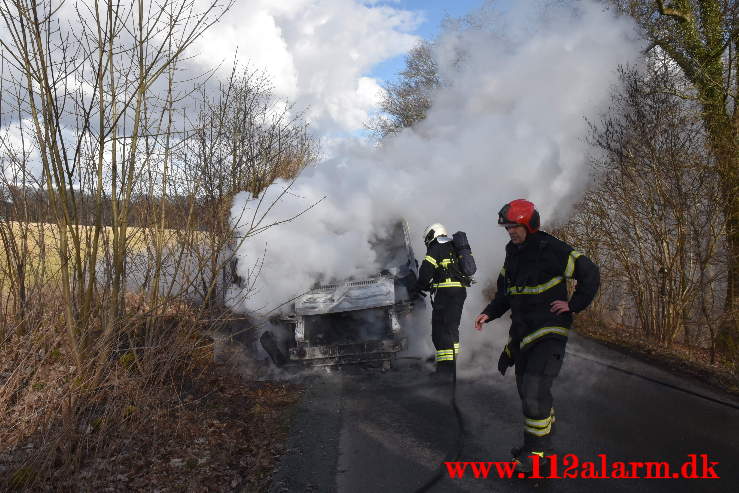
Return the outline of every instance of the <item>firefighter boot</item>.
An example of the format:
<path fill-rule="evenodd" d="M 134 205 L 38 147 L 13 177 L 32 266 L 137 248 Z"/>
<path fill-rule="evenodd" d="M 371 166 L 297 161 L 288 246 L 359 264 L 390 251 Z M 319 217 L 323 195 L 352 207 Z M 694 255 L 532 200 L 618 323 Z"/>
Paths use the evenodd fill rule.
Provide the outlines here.
<path fill-rule="evenodd" d="M 542 419 L 538 419 L 526 418 L 526 425 L 523 435 L 523 446 L 512 449 L 513 460 L 516 464 L 516 470 L 521 473 L 527 474 L 531 473 L 536 462 L 540 472 L 545 465 L 547 451 L 551 449 L 550 435 L 552 418 L 551 411 L 549 417 Z"/>
<path fill-rule="evenodd" d="M 516 446 L 512 448 L 510 452 L 512 457 L 514 460 L 518 460 L 524 448 L 523 444 L 520 446 Z"/>
<path fill-rule="evenodd" d="M 550 426 L 551 430 L 548 436 L 544 442 L 545 447 L 544 451 L 546 456 L 555 454 L 552 444 L 555 433 L 555 424 L 556 420 L 553 406 L 550 411 Z M 520 445 L 512 448 L 510 452 L 514 460 L 518 460 L 525 448 L 525 445 Z"/>
<path fill-rule="evenodd" d="M 455 368 L 455 363 L 452 359 L 451 361 L 437 361 L 436 366 L 435 372 L 431 374 L 432 378 L 437 381 L 449 382 L 453 381 Z"/>
<path fill-rule="evenodd" d="M 543 451 L 529 451 L 521 454 L 519 457 L 513 459 L 513 462 L 516 463 L 516 471 L 528 475 L 534 471 L 534 466 L 538 461 L 538 471 L 540 476 L 544 470 L 546 463 L 546 458 Z"/>

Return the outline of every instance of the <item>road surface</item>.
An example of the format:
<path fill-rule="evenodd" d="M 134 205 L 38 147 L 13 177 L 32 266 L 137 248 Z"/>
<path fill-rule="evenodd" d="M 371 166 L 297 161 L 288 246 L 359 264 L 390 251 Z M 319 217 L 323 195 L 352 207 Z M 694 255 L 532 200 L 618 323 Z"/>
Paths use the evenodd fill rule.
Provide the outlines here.
<path fill-rule="evenodd" d="M 588 340 L 573 336 L 568 345 L 568 354 L 554 390 L 557 419 L 556 451 L 574 454 L 582 461 L 600 462 L 599 454 L 606 454 L 608 461 L 664 461 L 677 468 L 688 459 L 689 454 L 708 454 L 720 479 L 552 479 L 540 480 L 500 479 L 491 474 L 486 480 L 467 474 L 462 480 L 445 477 L 428 490 L 434 492 L 522 491 L 561 492 L 654 492 L 701 492 L 739 491 L 739 400 L 715 391 L 695 381 L 679 377 Z M 391 371 L 342 371 L 308 378 L 305 397 L 294 419 L 287 451 L 274 476 L 270 492 L 414 492 L 438 471 L 439 464 L 458 444 L 458 427 L 450 400 L 450 386 L 433 380 L 424 364 L 404 359 Z M 503 377 L 493 370 L 498 354 L 490 356 L 489 370 L 475 373 L 461 369 L 457 384 L 457 402 L 465 423 L 460 461 L 509 461 L 509 449 L 521 441 L 522 419 L 512 371 Z"/>

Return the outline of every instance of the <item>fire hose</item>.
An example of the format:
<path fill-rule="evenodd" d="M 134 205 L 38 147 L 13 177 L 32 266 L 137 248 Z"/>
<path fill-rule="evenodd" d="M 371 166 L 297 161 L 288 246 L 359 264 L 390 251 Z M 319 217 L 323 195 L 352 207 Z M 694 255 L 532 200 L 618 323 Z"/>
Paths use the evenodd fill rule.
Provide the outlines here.
<path fill-rule="evenodd" d="M 436 473 L 432 476 L 420 487 L 414 493 L 422 493 L 427 491 L 444 477 L 445 470 L 444 467 L 445 462 L 455 461 L 459 459 L 463 450 L 465 430 L 464 421 L 456 400 L 456 384 L 457 380 L 456 369 L 456 357 L 454 363 L 452 377 L 452 390 L 451 401 L 452 405 L 458 425 L 458 430 L 455 447 L 452 448 L 441 462 Z"/>
<path fill-rule="evenodd" d="M 463 449 L 465 432 L 464 421 L 456 400 L 456 358 L 455 360 L 452 383 L 452 396 L 451 401 L 457 421 L 459 430 L 456 439 L 455 447 L 451 449 L 439 465 L 437 472 L 432 476 L 420 487 L 414 493 L 421 493 L 426 492 L 439 481 L 444 477 L 445 470 L 444 467 L 445 462 L 452 462 L 458 460 Z M 736 404 L 692 391 L 658 379 L 652 378 L 606 363 L 585 356 L 576 352 L 568 351 L 568 354 L 628 375 L 643 379 L 650 382 L 660 385 L 718 404 L 735 409 L 739 409 Z"/>
<path fill-rule="evenodd" d="M 567 354 L 571 355 L 590 362 L 610 369 L 631 376 L 675 390 L 705 400 L 731 408 L 739 410 L 739 406 L 734 403 L 719 399 L 703 394 L 694 391 L 659 379 L 650 377 L 607 363 L 597 360 L 576 352 L 568 351 Z"/>

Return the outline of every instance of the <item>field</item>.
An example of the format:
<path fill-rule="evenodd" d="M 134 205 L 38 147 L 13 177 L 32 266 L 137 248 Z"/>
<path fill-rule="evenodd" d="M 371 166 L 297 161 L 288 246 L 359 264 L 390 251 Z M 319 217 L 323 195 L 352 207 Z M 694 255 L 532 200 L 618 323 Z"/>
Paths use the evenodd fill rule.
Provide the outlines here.
<path fill-rule="evenodd" d="M 0 239 L 3 247 L 0 251 L 0 289 L 5 290 L 7 284 L 18 269 L 18 265 L 22 266 L 27 282 L 44 284 L 60 279 L 61 272 L 60 241 L 61 236 L 57 224 L 11 221 L 2 221 L 0 225 Z M 156 230 L 148 228 L 127 227 L 127 253 L 133 255 L 154 250 Z M 80 256 L 84 262 L 92 246 L 95 227 L 91 226 L 77 226 L 74 234 L 67 232 L 70 255 L 75 255 L 73 237 L 79 238 Z M 99 239 L 97 258 L 98 263 L 105 261 L 106 253 L 111 252 L 112 228 L 104 226 Z M 165 245 L 177 244 L 181 231 L 166 228 L 163 232 L 163 240 Z"/>
<path fill-rule="evenodd" d="M 53 224 L 0 221 L 0 375 L 0 489 L 43 491 L 112 491 L 151 490 L 167 484 L 171 491 L 225 491 L 238 485 L 252 492 L 266 489 L 277 457 L 282 453 L 289 413 L 298 396 L 293 386 L 245 382 L 214 361 L 211 333 L 222 321 L 221 306 L 209 311 L 183 293 L 168 291 L 160 303 L 150 295 L 152 266 L 157 258 L 155 244 L 175 254 L 163 260 L 160 278 L 188 280 L 209 265 L 208 244 L 216 238 L 200 231 L 168 229 L 158 238 L 156 229 L 129 227 L 126 251 L 126 292 L 122 302 L 110 296 L 109 283 L 112 228 L 103 228 L 95 258 L 100 284 L 106 287 L 90 296 L 76 290 L 78 279 L 70 279 L 71 293 L 63 291 L 59 228 Z M 69 244 L 74 237 L 80 246 L 67 259 L 71 267 L 79 264 L 88 270 L 94 227 L 82 226 L 67 234 Z"/>

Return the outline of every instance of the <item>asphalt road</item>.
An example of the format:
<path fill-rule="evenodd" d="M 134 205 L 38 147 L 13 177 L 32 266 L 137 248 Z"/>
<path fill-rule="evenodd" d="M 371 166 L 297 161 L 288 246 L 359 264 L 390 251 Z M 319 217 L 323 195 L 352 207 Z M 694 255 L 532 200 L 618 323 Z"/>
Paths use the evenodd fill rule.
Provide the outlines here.
<path fill-rule="evenodd" d="M 574 454 L 582 461 L 600 462 L 599 454 L 606 454 L 608 461 L 664 461 L 677 468 L 688 459 L 688 454 L 707 454 L 721 479 L 559 479 L 531 480 L 466 477 L 462 480 L 445 477 L 428 490 L 433 492 L 524 491 L 558 492 L 625 491 L 704 492 L 739 491 L 739 401 L 695 382 L 669 373 L 589 341 L 574 337 L 568 345 L 568 355 L 554 390 L 558 426 L 555 445 L 557 452 Z M 438 471 L 439 463 L 458 445 L 458 427 L 450 400 L 451 386 L 430 379 L 426 366 L 412 360 L 400 360 L 396 368 L 384 373 L 373 371 L 336 372 L 308 378 L 306 394 L 294 418 L 287 450 L 273 479 L 271 492 L 414 492 Z M 490 359 L 490 371 L 474 373 L 461 370 L 457 384 L 457 401 L 464 423 L 460 461 L 509 461 L 509 449 L 521 441 L 521 414 L 512 373 L 502 378 L 492 367 L 498 356 Z"/>

